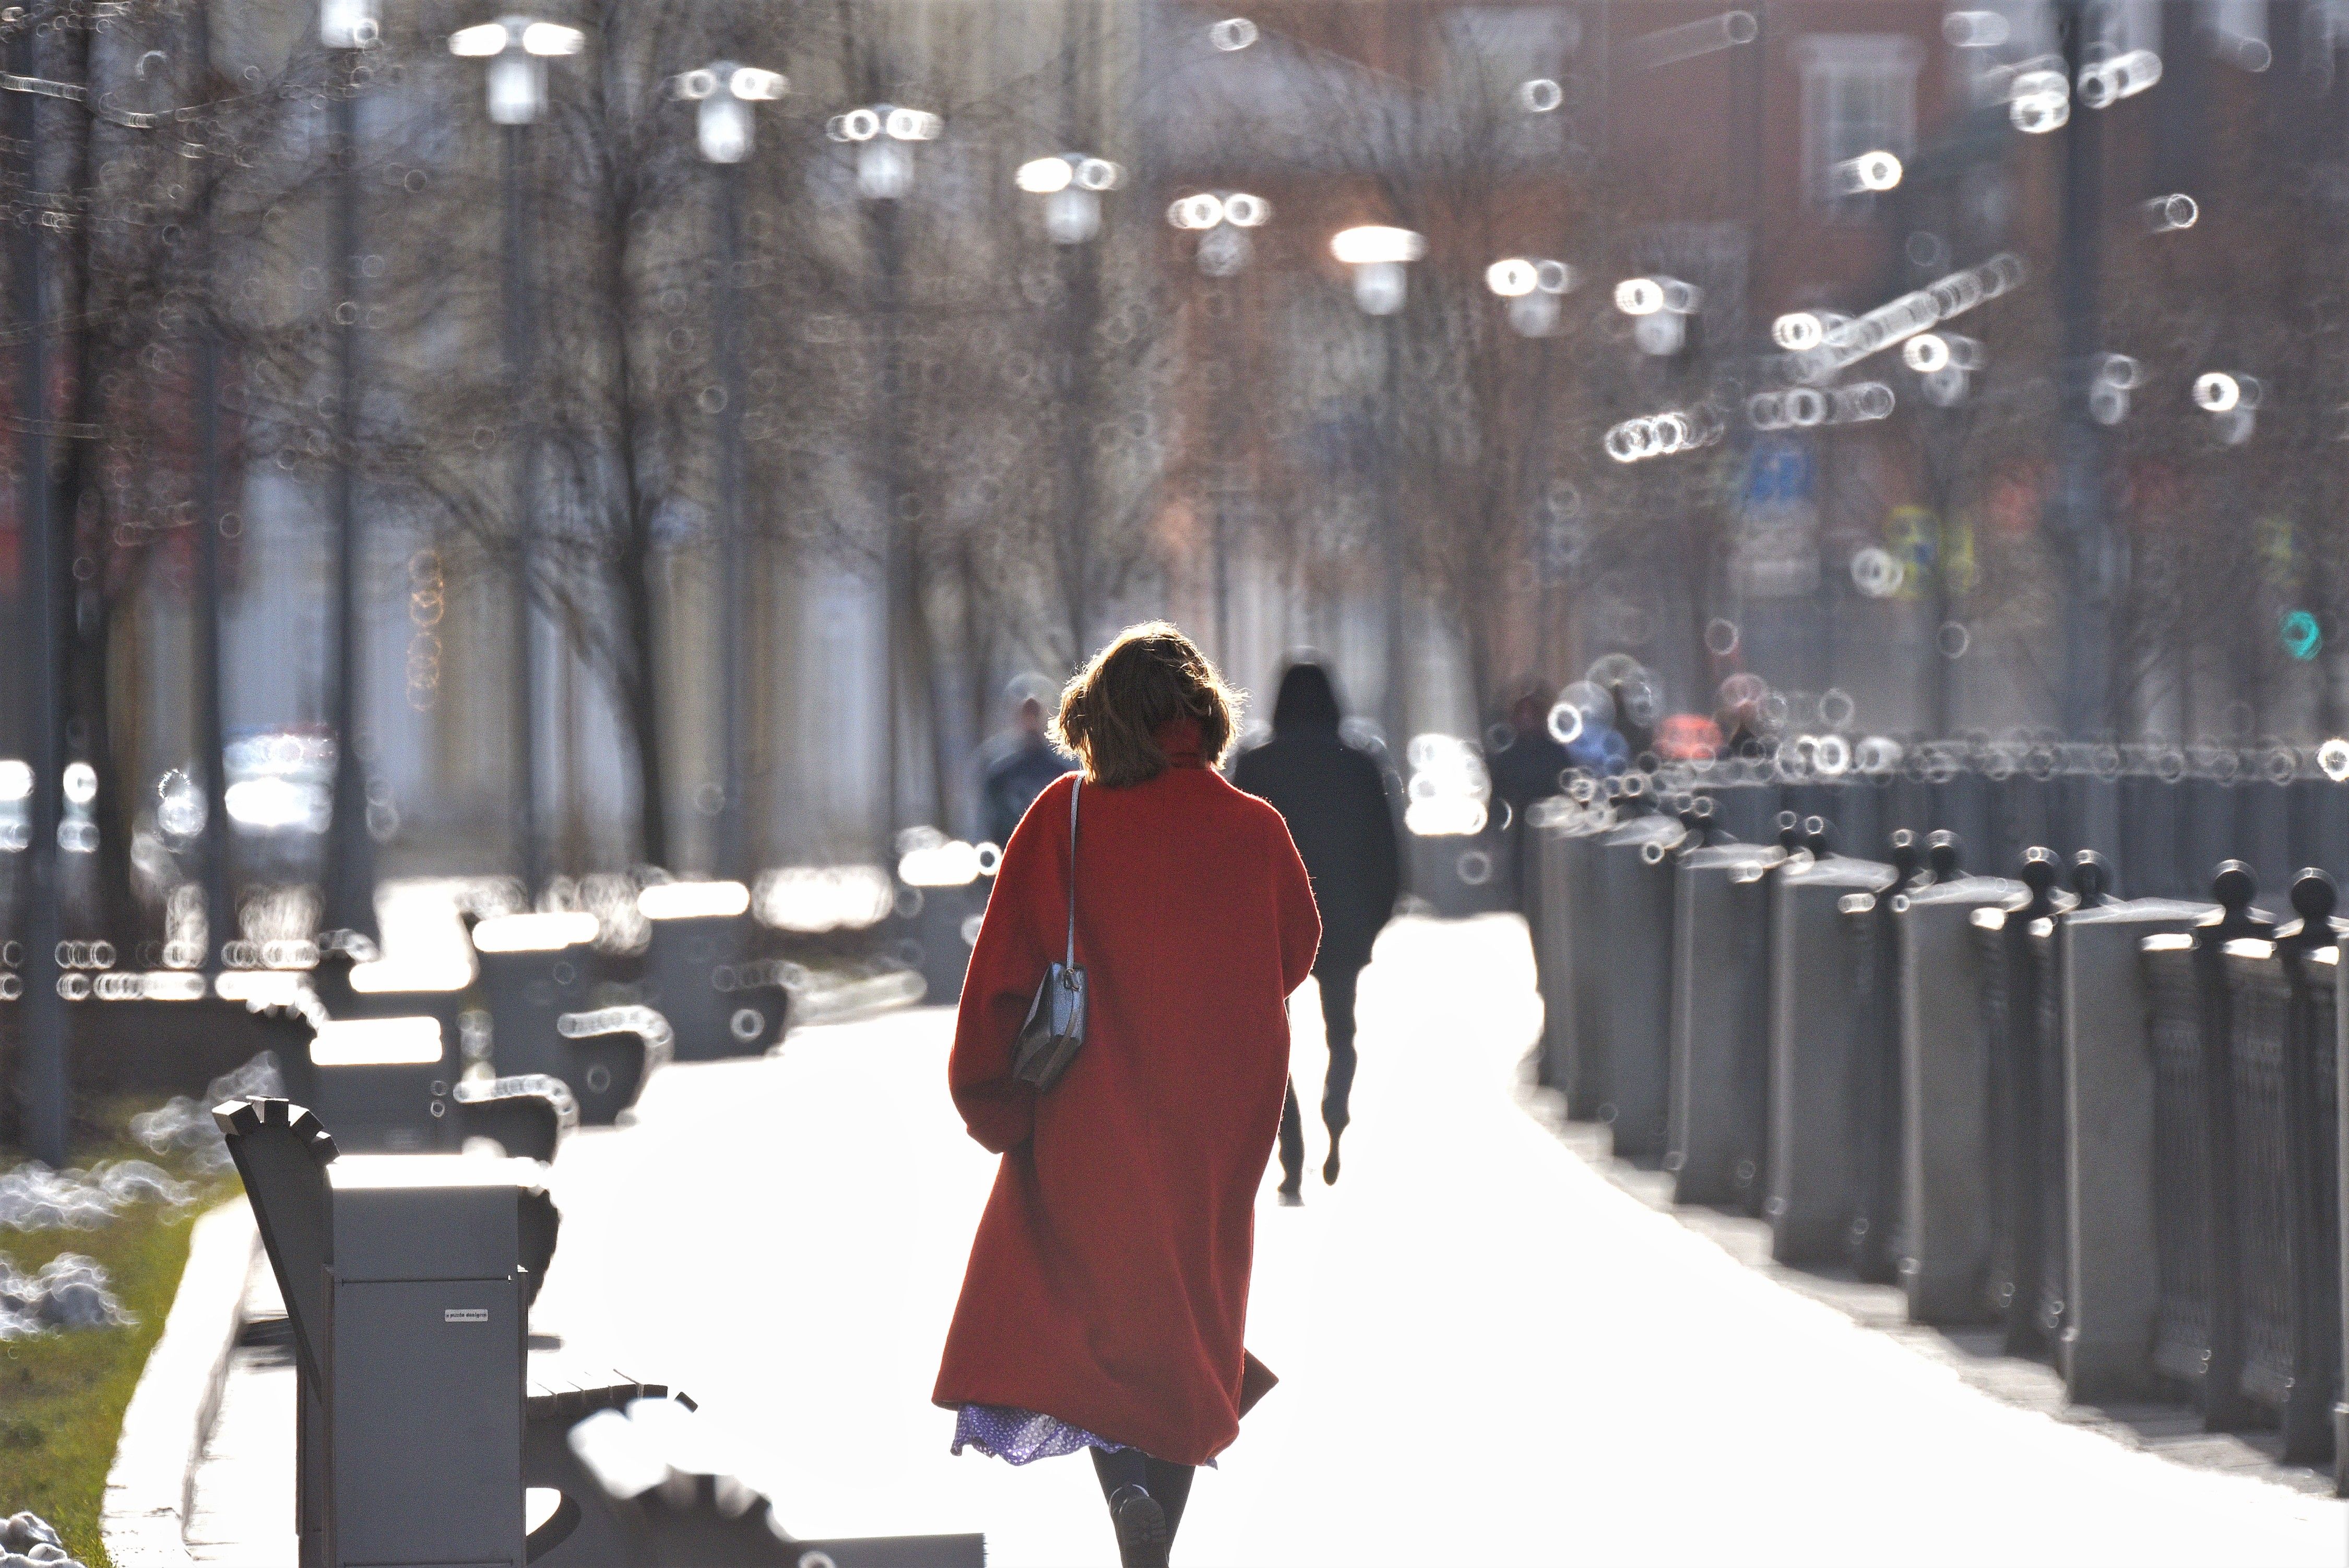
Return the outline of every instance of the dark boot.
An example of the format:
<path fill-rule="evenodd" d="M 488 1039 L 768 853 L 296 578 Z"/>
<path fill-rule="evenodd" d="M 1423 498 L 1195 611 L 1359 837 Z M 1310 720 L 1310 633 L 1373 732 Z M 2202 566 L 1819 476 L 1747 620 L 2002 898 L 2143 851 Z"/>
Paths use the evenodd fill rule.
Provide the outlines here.
<path fill-rule="evenodd" d="M 1171 1540 L 1164 1508 L 1145 1489 L 1131 1484 L 1118 1488 L 1109 1498 L 1120 1552 L 1121 1568 L 1168 1568 Z"/>

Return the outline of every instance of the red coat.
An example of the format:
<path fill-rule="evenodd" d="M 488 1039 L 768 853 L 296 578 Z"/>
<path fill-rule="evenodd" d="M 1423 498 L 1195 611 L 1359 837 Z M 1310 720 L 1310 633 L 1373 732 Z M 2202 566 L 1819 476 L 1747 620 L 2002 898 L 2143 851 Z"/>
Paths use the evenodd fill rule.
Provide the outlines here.
<path fill-rule="evenodd" d="M 1056 780 L 1038 797 L 1007 846 L 963 989 L 949 1074 L 951 1090 L 973 1138 L 1004 1156 L 973 1247 L 933 1398 L 943 1407 L 992 1403 L 1044 1413 L 1175 1463 L 1203 1463 L 1234 1440 L 1240 1415 L 1274 1380 L 1243 1348 L 1257 1195 L 1278 1131 L 1288 1068 L 1287 995 L 1309 975 L 1320 931 L 1308 878 L 1279 815 L 1200 764 L 1193 751 L 1153 780 L 1123 789 L 1085 788 L 1079 813 L 1077 956 L 1088 972 L 1090 1016 L 1083 1047 L 1057 1086 L 1041 1097 L 1009 1076 L 1013 1041 L 1048 964 L 1064 952 L 1071 779 Z"/>

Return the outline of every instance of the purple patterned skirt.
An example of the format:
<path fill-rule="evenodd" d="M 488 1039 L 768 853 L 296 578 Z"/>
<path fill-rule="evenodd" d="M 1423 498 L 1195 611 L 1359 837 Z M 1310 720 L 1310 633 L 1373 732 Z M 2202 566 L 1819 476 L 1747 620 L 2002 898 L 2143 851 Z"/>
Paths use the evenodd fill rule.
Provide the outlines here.
<path fill-rule="evenodd" d="M 958 1455 L 966 1445 L 1017 1466 L 1042 1459 L 1074 1453 L 1092 1447 L 1115 1452 L 1127 1447 L 1051 1417 L 1017 1408 L 971 1403 L 960 1407 L 951 1452 Z"/>

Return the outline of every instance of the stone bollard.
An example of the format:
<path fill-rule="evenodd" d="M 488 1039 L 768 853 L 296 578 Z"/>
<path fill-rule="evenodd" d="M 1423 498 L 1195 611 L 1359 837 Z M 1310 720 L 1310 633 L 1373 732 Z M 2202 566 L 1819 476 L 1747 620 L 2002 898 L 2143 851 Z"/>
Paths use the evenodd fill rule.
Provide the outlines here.
<path fill-rule="evenodd" d="M 1806 858 L 1792 861 L 1774 879 L 1771 938 L 1771 1074 L 1766 1215 L 1772 1225 L 1774 1259 L 1798 1265 L 1843 1260 L 1855 1215 L 1857 1168 L 1851 1136 L 1855 1116 L 1852 1098 L 1854 1053 L 1865 1049 L 1868 989 L 1872 972 L 1866 916 L 1891 886 L 1896 872 L 1888 864 L 1831 854 L 1826 821 L 1814 815 L 1802 823 Z"/>
<path fill-rule="evenodd" d="M 2156 1397 L 2161 1382 L 2152 1361 L 2159 1292 L 2155 1193 L 2156 1073 L 2145 1030 L 2147 991 L 2139 945 L 2147 935 L 2184 934 L 2215 911 L 2205 904 L 2153 897 L 2098 903 L 2084 891 L 2082 906 L 2061 921 L 2061 1015 L 2064 1093 L 2060 1102 L 2064 1150 L 2064 1284 L 2056 1360 L 2071 1400 L 2089 1403 Z"/>
<path fill-rule="evenodd" d="M 1992 1220 L 1988 1162 L 1990 1070 L 1981 1016 L 1986 952 L 1972 922 L 1978 912 L 2002 918 L 2004 906 L 2028 898 L 2023 885 L 2007 879 L 1961 874 L 1961 842 L 1944 830 L 1928 839 L 1930 882 L 1896 897 L 1895 921 L 1901 947 L 1899 1022 L 1903 1120 L 1899 1277 L 1913 1321 L 1953 1326 L 1988 1321 Z"/>

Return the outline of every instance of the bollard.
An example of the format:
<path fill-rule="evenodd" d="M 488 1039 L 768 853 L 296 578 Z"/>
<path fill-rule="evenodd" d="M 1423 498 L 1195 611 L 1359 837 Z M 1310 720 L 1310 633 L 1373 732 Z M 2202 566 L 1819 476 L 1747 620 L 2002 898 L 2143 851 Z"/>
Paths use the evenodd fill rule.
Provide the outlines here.
<path fill-rule="evenodd" d="M 749 890 L 740 882 L 659 883 L 641 891 L 636 902 L 648 924 L 643 1001 L 659 1011 L 672 1030 L 672 1059 L 695 1062 L 762 1055 L 781 1039 L 788 1025 L 788 994 L 780 979 L 781 961 L 761 956 L 761 931 L 749 910 Z"/>
<path fill-rule="evenodd" d="M 1827 825 L 1816 815 L 1802 823 L 1807 859 L 1791 861 L 1774 878 L 1771 944 L 1771 1075 L 1766 1213 L 1772 1226 L 1774 1259 L 1792 1264 L 1842 1260 L 1855 1214 L 1856 1162 L 1851 1143 L 1853 1062 L 1864 1047 L 1868 985 L 1873 973 L 1866 916 L 1892 884 L 1894 871 L 1886 864 L 1830 854 Z"/>
<path fill-rule="evenodd" d="M 1865 935 L 1867 973 L 1861 976 L 1852 1067 L 1852 1139 L 1857 1171 L 1853 1193 L 1855 1212 L 1848 1236 L 1849 1259 L 1858 1278 L 1886 1284 L 1898 1278 L 1901 1140 L 1903 1124 L 1899 999 L 1902 992 L 1900 947 L 1895 913 L 1906 890 L 1926 874 L 1926 847 L 1920 833 L 1903 826 L 1887 835 L 1888 857 L 1894 874 L 1888 892 L 1852 914 L 1868 923 Z"/>
<path fill-rule="evenodd" d="M 1669 1099 L 1671 925 L 1674 888 L 1671 856 L 1687 831 L 1669 816 L 1643 815 L 1626 820 L 1599 839 L 1595 867 L 1599 903 L 1593 919 L 1577 926 L 1577 936 L 1593 938 L 1600 975 L 1596 1042 L 1578 1033 L 1578 1090 L 1594 1105 L 1597 1119 L 1611 1125 L 1615 1153 L 1633 1159 L 1664 1154 Z"/>
<path fill-rule="evenodd" d="M 2019 875 L 2028 892 L 2025 903 L 2002 910 L 1993 923 L 1988 911 L 1972 917 L 1984 950 L 1983 1023 L 1990 1071 L 1989 1163 L 1992 1223 L 1991 1301 L 2004 1326 L 2003 1348 L 2011 1355 L 2045 1356 L 2052 1348 L 2044 1315 L 2045 1229 L 2044 1122 L 2051 1110 L 2045 1093 L 2046 1022 L 2041 998 L 2054 996 L 2054 917 L 2072 902 L 2072 894 L 2056 890 L 2057 861 L 2052 849 L 2033 845 L 2021 856 Z"/>
<path fill-rule="evenodd" d="M 2154 1363 L 2162 1373 L 2190 1386 L 2208 1429 L 2233 1429 L 2249 1418 L 2242 1398 L 2238 1219 L 2231 1173 L 2235 1167 L 2230 1022 L 2222 950 L 2229 940 L 2271 937 L 2275 922 L 2252 905 L 2257 881 L 2242 861 L 2222 861 L 2211 885 L 2219 911 L 2184 935 L 2150 935 L 2141 942 L 2148 1006 L 2147 1036 L 2157 1068 L 2155 1179 L 2157 1255 L 2160 1284 Z"/>
<path fill-rule="evenodd" d="M 1539 1082 L 1563 1094 L 1568 1117 L 1589 1120 L 1591 1113 L 1578 1088 L 1580 1038 L 1594 1031 L 1599 985 L 1585 943 L 1596 940 L 1584 928 L 1599 920 L 1594 861 L 1597 841 L 1609 824 L 1607 811 L 1584 801 L 1564 799 L 1550 801 L 1535 824 L 1540 916 L 1537 923 L 1537 973 L 1545 1009 Z"/>
<path fill-rule="evenodd" d="M 2056 1360 L 2071 1401 L 2087 1403 L 2157 1398 L 2161 1388 L 2153 1356 L 2159 1300 L 2156 1205 L 2156 1068 L 2144 1028 L 2147 996 L 2139 945 L 2147 935 L 2184 934 L 2214 911 L 2208 905 L 2159 898 L 2098 903 L 2083 889 L 2082 906 L 2060 921 L 2061 1026 L 2064 1089 L 2060 1102 L 2064 1151 L 2064 1281 Z"/>
<path fill-rule="evenodd" d="M 2286 1462 L 2314 1462 L 2330 1457 L 2330 1419 L 2337 1375 L 2333 1328 L 2337 1319 L 2337 1215 L 2333 1212 L 2338 1110 L 2323 1079 L 2332 1077 L 2332 1016 L 2320 1028 L 2309 961 L 2314 950 L 2334 947 L 2330 917 L 2337 895 L 2329 876 L 2311 868 L 2294 881 L 2291 900 L 2301 918 L 2268 938 L 2237 937 L 2223 944 L 2235 1129 L 2233 1181 L 2239 1205 L 2241 1395 L 2277 1417 Z"/>
<path fill-rule="evenodd" d="M 1716 835 L 1713 842 L 1693 842 L 1678 853 L 1674 879 L 1671 1095 L 1666 1169 L 1673 1173 L 1676 1202 L 1758 1206 L 1758 1180 L 1766 1151 L 1767 1113 L 1769 872 L 1785 857 L 1777 847 L 1738 841 L 1706 825 L 1720 813 L 1693 813 L 1694 825 Z"/>
<path fill-rule="evenodd" d="M 2349 1497 L 2349 1004 L 2343 995 L 2340 974 L 2340 944 L 2337 937 L 2332 948 L 2313 952 L 2309 970 L 2313 981 L 2331 992 L 2334 1024 L 2333 1039 L 2335 1150 L 2333 1194 L 2335 1212 L 2334 1243 L 2341 1267 L 2335 1274 L 2336 1303 L 2342 1324 L 2337 1365 L 2344 1387 L 2333 1408 L 2335 1495 Z"/>
<path fill-rule="evenodd" d="M 1958 836 L 1940 830 L 1928 841 L 1930 881 L 1893 900 L 1901 951 L 1899 1019 L 1903 1123 L 1899 1277 L 1913 1321 L 1953 1326 L 1988 1321 L 1992 1223 L 1987 1154 L 1989 1144 L 1989 1038 L 1981 1024 L 1982 999 L 1996 953 L 1972 923 L 1977 913 L 2002 921 L 2004 906 L 2026 902 L 2029 890 L 2009 879 L 1961 874 Z"/>

